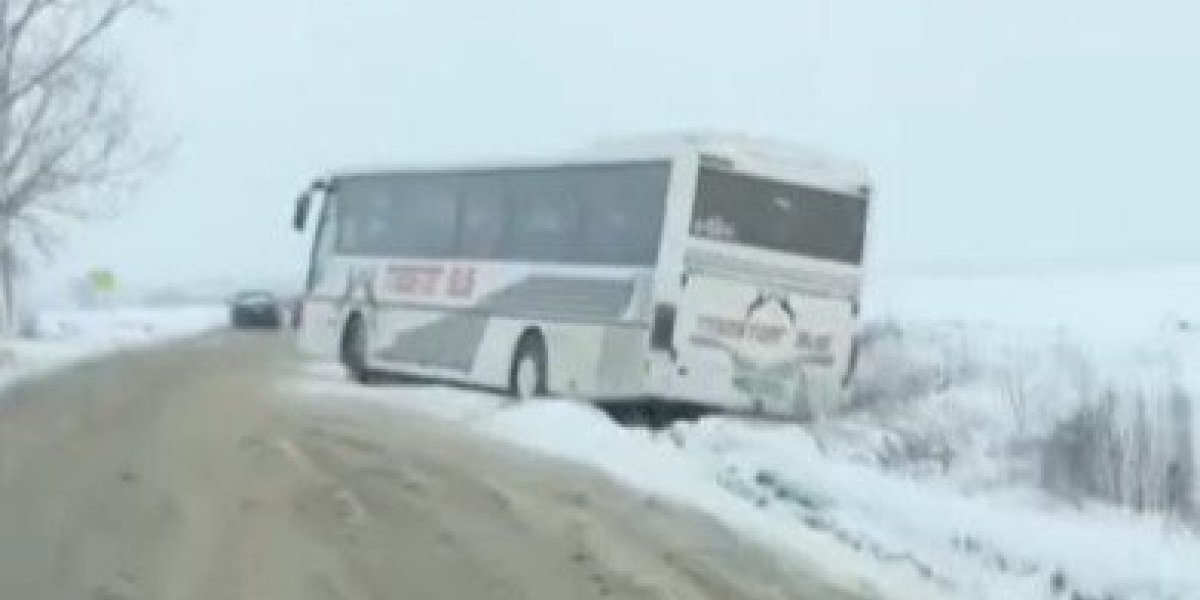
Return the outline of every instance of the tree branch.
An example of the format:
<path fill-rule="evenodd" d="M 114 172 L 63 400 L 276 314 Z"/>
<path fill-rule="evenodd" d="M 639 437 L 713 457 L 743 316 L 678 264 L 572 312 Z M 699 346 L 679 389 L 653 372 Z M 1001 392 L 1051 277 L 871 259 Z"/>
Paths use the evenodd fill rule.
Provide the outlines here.
<path fill-rule="evenodd" d="M 40 131 L 50 111 L 54 96 L 51 92 L 42 87 L 42 92 L 20 133 L 15 146 L 8 153 L 0 167 L 0 175 L 6 180 L 13 175 L 34 142 L 39 137 Z M 10 129 L 10 138 L 12 133 Z"/>
<path fill-rule="evenodd" d="M 11 280 L 11 270 L 5 266 L 27 250 L 48 255 L 61 240 L 62 226 L 114 213 L 151 160 L 140 145 L 135 120 L 135 105 L 115 73 L 98 40 L 131 10 L 158 8 L 153 0 L 0 0 L 0 260 L 0 283 Z M 0 289 L 0 305 L 12 308 L 10 300 Z"/>
<path fill-rule="evenodd" d="M 27 80 L 10 88 L 7 97 L 0 100 L 0 111 L 8 110 L 21 98 L 44 83 L 73 61 L 123 14 L 139 4 L 142 0 L 112 0 L 112 2 L 94 22 L 83 30 L 80 34 L 32 76 Z M 10 42 L 10 48 L 15 47 L 14 40 Z M 57 0 L 48 0 L 51 4 Z"/>
<path fill-rule="evenodd" d="M 19 217 L 25 235 L 41 255 L 47 259 L 52 257 L 56 246 L 62 242 L 63 236 L 44 218 L 31 214 L 26 214 Z"/>
<path fill-rule="evenodd" d="M 10 216 L 19 214 L 42 195 L 34 192 L 45 191 L 43 187 L 50 175 L 54 173 L 60 162 L 71 152 L 72 148 L 85 134 L 81 131 L 41 158 L 38 162 L 38 167 L 31 173 L 9 190 L 7 201 L 3 207 L 5 212 Z"/>
<path fill-rule="evenodd" d="M 42 11 L 58 2 L 60 0 L 30 0 L 24 10 L 9 28 L 9 39 L 14 42 L 20 38 L 28 27 L 33 21 Z M 10 43 L 10 47 L 15 47 L 16 43 Z"/>

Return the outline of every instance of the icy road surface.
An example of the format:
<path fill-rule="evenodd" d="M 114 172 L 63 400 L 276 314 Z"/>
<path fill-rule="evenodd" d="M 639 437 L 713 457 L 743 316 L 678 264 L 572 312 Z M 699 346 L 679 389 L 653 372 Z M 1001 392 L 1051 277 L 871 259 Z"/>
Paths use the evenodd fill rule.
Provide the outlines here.
<path fill-rule="evenodd" d="M 270 384 L 280 371 L 296 368 L 281 337 L 225 332 L 157 348 L 128 352 L 13 385 L 0 398 L 0 598 L 166 599 L 420 599 L 755 598 L 832 600 L 867 596 L 839 590 L 812 569 L 765 551 L 700 514 L 622 487 L 582 467 L 555 462 L 414 412 L 409 419 L 386 418 L 369 403 L 318 402 Z"/>

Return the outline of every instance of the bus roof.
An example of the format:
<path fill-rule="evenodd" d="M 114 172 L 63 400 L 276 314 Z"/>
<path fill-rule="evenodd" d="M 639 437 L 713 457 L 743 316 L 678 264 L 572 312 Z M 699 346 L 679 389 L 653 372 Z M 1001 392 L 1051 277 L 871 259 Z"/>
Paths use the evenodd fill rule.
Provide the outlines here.
<path fill-rule="evenodd" d="M 423 173 L 493 171 L 509 169 L 543 169 L 559 167 L 665 161 L 670 161 L 684 156 L 697 155 L 721 161 L 729 170 L 782 178 L 835 191 L 858 195 L 871 190 L 871 180 L 866 168 L 855 162 L 783 142 L 735 134 L 707 133 L 651 135 L 602 141 L 583 151 L 554 156 L 536 156 L 519 159 L 467 161 L 457 163 L 392 165 L 383 167 L 342 169 L 330 173 L 330 178 L 378 175 L 393 173 Z"/>
<path fill-rule="evenodd" d="M 596 156 L 612 156 L 644 154 L 675 156 L 684 153 L 697 153 L 728 163 L 731 170 L 785 178 L 820 187 L 857 194 L 872 187 L 869 171 L 860 163 L 788 142 L 736 133 L 714 132 L 687 132 L 652 135 L 602 141 L 593 151 Z"/>

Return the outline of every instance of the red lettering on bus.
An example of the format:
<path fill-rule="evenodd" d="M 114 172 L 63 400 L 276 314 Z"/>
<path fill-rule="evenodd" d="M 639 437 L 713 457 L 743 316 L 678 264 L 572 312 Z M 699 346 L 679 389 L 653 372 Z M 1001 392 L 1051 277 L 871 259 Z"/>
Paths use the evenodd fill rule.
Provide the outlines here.
<path fill-rule="evenodd" d="M 446 285 L 445 294 L 450 297 L 461 298 L 470 298 L 474 293 L 476 277 L 476 267 L 457 267 L 450 270 Z"/>
<path fill-rule="evenodd" d="M 432 296 L 436 294 L 445 268 L 438 265 L 405 265 L 389 267 L 388 271 L 391 279 L 391 289 L 395 294 L 413 296 Z"/>

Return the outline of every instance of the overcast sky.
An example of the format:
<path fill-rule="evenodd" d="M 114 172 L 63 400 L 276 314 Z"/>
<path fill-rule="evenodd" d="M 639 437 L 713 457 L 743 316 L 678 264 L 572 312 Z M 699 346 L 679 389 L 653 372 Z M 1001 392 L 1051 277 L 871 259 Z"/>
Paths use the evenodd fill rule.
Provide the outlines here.
<path fill-rule="evenodd" d="M 584 2 L 553 0 L 170 0 L 167 20 L 135 24 L 120 31 L 128 68 L 155 120 L 181 141 L 172 164 L 153 180 L 127 215 L 80 236 L 53 273 L 58 277 L 94 266 L 113 268 L 126 283 L 147 285 L 223 276 L 280 280 L 300 271 L 306 256 L 302 242 L 286 228 L 293 197 L 313 174 L 331 166 L 537 152 L 583 146 L 599 136 L 690 128 L 728 129 L 788 139 L 859 159 L 873 170 L 879 193 L 870 257 L 877 269 L 1088 267 L 1200 260 L 1200 45 L 1200 4 L 1193 1 L 1061 0 L 738 0 L 612 0 Z"/>

